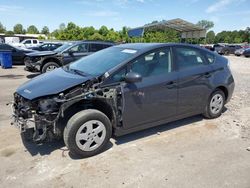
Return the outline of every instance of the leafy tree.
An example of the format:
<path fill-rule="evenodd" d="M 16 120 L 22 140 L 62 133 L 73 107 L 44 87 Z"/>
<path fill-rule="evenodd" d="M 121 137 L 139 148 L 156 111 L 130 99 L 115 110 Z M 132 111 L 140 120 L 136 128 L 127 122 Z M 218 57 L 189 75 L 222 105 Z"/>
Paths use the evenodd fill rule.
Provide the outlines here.
<path fill-rule="evenodd" d="M 37 28 L 35 27 L 37 26 L 32 25 L 27 28 L 27 33 L 32 34 L 39 34 L 39 32 Z"/>
<path fill-rule="evenodd" d="M 213 44 L 215 40 L 215 35 L 214 31 L 209 31 L 206 35 L 206 42 L 210 44 Z"/>
<path fill-rule="evenodd" d="M 5 33 L 6 31 L 5 27 L 3 26 L 1 22 L 0 23 L 0 33 Z"/>
<path fill-rule="evenodd" d="M 247 40 L 246 40 L 249 44 L 250 42 L 250 27 L 247 27 L 245 31 L 246 32 Z"/>
<path fill-rule="evenodd" d="M 16 34 L 25 34 L 25 31 L 22 24 L 18 23 L 20 24 L 16 24 L 13 28 L 13 32 Z"/>
<path fill-rule="evenodd" d="M 108 28 L 105 26 L 101 26 L 101 27 L 98 32 L 99 32 L 99 34 L 103 36 L 107 36 L 107 35 L 109 32 Z"/>
<path fill-rule="evenodd" d="M 41 31 L 42 34 L 48 35 L 50 32 L 49 33 L 49 28 L 46 26 L 44 26 Z"/>
<path fill-rule="evenodd" d="M 7 31 L 6 30 L 5 35 L 9 36 L 13 36 L 14 34 L 14 32 L 12 31 Z"/>
<path fill-rule="evenodd" d="M 197 25 L 200 26 L 204 29 L 208 30 L 214 27 L 214 23 L 211 21 L 205 20 L 202 20 L 198 21 Z"/>
<path fill-rule="evenodd" d="M 95 33 L 88 38 L 91 40 L 103 40 L 104 39 L 103 36 L 98 33 Z"/>
<path fill-rule="evenodd" d="M 59 26 L 60 31 L 61 30 L 64 30 L 66 27 L 67 26 L 63 23 L 62 22 Z"/>

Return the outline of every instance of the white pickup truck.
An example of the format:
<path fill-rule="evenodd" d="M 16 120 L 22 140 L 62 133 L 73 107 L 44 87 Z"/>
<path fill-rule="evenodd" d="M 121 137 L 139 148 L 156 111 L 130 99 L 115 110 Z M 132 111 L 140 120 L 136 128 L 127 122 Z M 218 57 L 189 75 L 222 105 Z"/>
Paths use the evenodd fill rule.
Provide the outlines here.
<path fill-rule="evenodd" d="M 34 39 L 26 39 L 24 40 L 20 43 L 12 43 L 13 46 L 24 48 L 34 47 L 40 45 L 38 44 L 42 44 L 38 41 L 40 40 Z"/>

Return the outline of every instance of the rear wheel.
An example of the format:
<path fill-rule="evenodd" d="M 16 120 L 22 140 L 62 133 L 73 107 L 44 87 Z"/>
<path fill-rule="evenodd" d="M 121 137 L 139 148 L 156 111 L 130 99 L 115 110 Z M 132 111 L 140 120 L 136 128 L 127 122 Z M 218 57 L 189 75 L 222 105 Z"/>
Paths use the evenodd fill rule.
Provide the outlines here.
<path fill-rule="evenodd" d="M 213 119 L 211 118 L 216 118 L 220 116 L 222 112 L 225 102 L 225 96 L 224 92 L 219 89 L 216 89 L 211 95 L 206 106 L 205 113 L 203 115 L 208 118 Z"/>
<path fill-rule="evenodd" d="M 70 152 L 76 155 L 83 157 L 89 157 L 98 154 L 104 150 L 111 136 L 112 128 L 111 130 L 111 125 L 110 121 L 106 115 L 101 112 L 97 110 L 90 109 L 88 110 L 84 110 L 77 113 L 70 118 L 64 131 L 64 141 Z"/>
<path fill-rule="evenodd" d="M 49 72 L 53 70 L 55 70 L 55 69 L 60 67 L 57 63 L 53 62 L 47 62 L 42 68 L 41 73 Z"/>

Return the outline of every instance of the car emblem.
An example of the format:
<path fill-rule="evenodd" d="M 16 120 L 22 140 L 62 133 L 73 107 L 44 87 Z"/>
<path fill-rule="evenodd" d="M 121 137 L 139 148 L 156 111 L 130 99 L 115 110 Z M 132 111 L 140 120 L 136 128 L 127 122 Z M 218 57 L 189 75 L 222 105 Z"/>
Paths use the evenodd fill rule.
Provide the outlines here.
<path fill-rule="evenodd" d="M 29 93 L 30 95 L 31 91 L 27 89 L 26 89 L 24 91 L 25 93 Z"/>

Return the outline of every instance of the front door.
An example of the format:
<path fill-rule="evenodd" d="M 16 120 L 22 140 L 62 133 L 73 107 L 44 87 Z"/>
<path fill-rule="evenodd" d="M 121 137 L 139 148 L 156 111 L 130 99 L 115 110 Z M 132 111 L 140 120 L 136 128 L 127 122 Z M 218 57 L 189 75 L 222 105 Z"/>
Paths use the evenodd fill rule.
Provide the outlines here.
<path fill-rule="evenodd" d="M 131 64 L 129 71 L 139 73 L 142 77 L 142 81 L 138 83 L 124 83 L 122 91 L 123 95 L 123 110 L 122 115 L 123 121 L 123 125 L 125 129 L 133 128 L 137 126 L 143 126 L 144 124 L 159 121 L 163 121 L 167 119 L 176 115 L 177 103 L 177 90 L 176 86 L 177 78 L 177 73 L 172 70 L 172 60 L 170 48 L 164 48 L 149 53 L 142 56 L 133 62 Z"/>
<path fill-rule="evenodd" d="M 74 46 L 68 50 L 63 53 L 64 59 L 63 64 L 65 65 L 69 63 L 73 62 L 81 58 L 82 57 L 87 56 L 89 52 L 88 51 L 88 44 L 86 43 L 81 43 L 83 44 L 78 44 Z"/>

